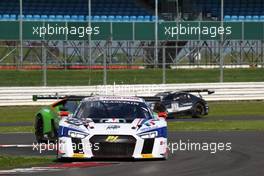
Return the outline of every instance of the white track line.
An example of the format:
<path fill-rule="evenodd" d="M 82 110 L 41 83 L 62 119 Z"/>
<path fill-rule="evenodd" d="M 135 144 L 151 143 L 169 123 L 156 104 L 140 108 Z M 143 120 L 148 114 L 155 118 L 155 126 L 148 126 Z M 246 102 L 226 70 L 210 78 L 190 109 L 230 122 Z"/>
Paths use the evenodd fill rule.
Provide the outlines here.
<path fill-rule="evenodd" d="M 31 147 L 32 149 L 33 145 L 26 145 L 22 144 L 18 145 L 14 145 L 10 144 L 12 145 L 0 145 L 0 148 L 30 148 Z"/>
<path fill-rule="evenodd" d="M 51 167 L 33 167 L 31 168 L 20 168 L 8 170 L 2 170 L 0 171 L 0 175 L 4 174 L 8 174 L 23 173 L 33 173 L 43 171 L 58 171 L 62 170 L 61 168 Z"/>
<path fill-rule="evenodd" d="M 2 132 L 4 133 L 0 133 L 1 135 L 10 134 L 32 134 L 32 132 Z"/>

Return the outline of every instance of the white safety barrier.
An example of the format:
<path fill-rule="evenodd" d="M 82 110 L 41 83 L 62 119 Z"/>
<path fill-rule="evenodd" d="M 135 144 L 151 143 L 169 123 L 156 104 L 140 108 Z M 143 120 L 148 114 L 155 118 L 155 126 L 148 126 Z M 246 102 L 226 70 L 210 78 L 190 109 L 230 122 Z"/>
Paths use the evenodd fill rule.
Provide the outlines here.
<path fill-rule="evenodd" d="M 169 91 L 173 91 L 191 89 L 209 89 L 215 91 L 215 93 L 210 95 L 203 93 L 200 94 L 208 101 L 227 101 L 250 100 L 264 100 L 264 82 L 247 82 L 243 83 L 205 83 L 183 84 L 166 84 L 126 85 L 118 85 L 96 86 L 71 86 L 49 87 L 0 87 L 0 106 L 6 106 L 29 105 L 43 105 L 51 103 L 53 101 L 45 100 L 40 100 L 36 102 L 32 102 L 32 95 L 54 95 L 58 92 L 58 95 L 89 95 L 93 94 L 104 95 L 116 95 L 131 96 L 135 95 L 140 96 L 152 96 L 159 92 Z"/>

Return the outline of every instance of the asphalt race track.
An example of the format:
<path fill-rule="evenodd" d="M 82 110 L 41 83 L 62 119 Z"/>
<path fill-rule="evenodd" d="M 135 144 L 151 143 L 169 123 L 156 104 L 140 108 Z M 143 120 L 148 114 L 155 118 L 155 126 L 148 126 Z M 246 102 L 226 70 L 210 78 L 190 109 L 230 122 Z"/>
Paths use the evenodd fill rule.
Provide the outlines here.
<path fill-rule="evenodd" d="M 167 119 L 170 121 L 204 121 L 221 120 L 263 120 L 264 117 L 262 116 L 206 116 L 202 118 L 179 117 L 172 119 Z M 9 127 L 16 126 L 31 126 L 35 125 L 31 122 L 14 122 L 10 123 L 0 123 L 0 127 L 6 127 L 11 126 Z"/>
<path fill-rule="evenodd" d="M 61 175 L 74 176 L 87 176 L 91 175 L 114 176 L 124 175 L 129 176 L 148 175 L 155 176 L 166 175 L 189 176 L 257 176 L 264 175 L 264 169 L 263 165 L 264 161 L 264 132 L 174 132 L 169 134 L 169 142 L 174 143 L 179 143 L 180 140 L 186 142 L 213 143 L 217 142 L 226 143 L 232 142 L 232 147 L 231 151 L 218 151 L 214 154 L 212 154 L 208 151 L 176 151 L 172 154 L 171 152 L 169 159 L 165 161 L 161 160 L 157 161 L 131 161 L 127 160 L 115 161 L 107 161 L 110 165 L 94 167 L 66 168 L 56 171 L 38 171 L 39 176 Z M 16 134 L 0 134 L 0 138 L 1 144 L 26 144 L 30 145 L 34 139 L 33 134 Z M 40 155 L 38 152 L 29 147 L 23 148 L 15 148 L 0 148 L 1 154 L 18 155 L 26 155 L 30 156 L 35 155 Z M 36 175 L 36 172 L 22 172 L 20 173 L 14 173 L 14 175 Z M 48 152 L 40 154 L 43 155 L 54 155 L 55 152 Z M 93 162 L 95 161 L 83 161 L 85 163 Z"/>
<path fill-rule="evenodd" d="M 178 117 L 174 119 L 167 119 L 170 121 L 204 121 L 221 120 L 263 120 L 264 117 L 262 116 L 206 116 L 202 118 L 179 117 Z M 11 126 L 9 127 L 16 126 L 31 126 L 35 125 L 31 122 L 14 122 L 10 123 L 0 123 L 0 127 L 6 127 Z"/>

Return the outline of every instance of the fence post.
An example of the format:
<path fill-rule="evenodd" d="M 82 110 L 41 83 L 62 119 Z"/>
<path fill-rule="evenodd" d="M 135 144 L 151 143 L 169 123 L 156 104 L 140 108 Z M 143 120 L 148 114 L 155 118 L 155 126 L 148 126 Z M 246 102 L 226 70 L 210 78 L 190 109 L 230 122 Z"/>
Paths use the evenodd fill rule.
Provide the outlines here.
<path fill-rule="evenodd" d="M 220 52 L 220 82 L 221 84 L 224 80 L 224 72 L 223 74 L 224 70 L 223 66 L 224 64 L 224 53 L 223 55 L 224 49 L 224 34 L 221 34 L 221 39 L 220 44 L 221 42 L 220 47 L 221 47 Z M 224 25 L 224 0 L 221 0 L 221 26 L 223 29 Z"/>
<path fill-rule="evenodd" d="M 42 56 L 43 68 L 42 66 L 43 72 L 43 86 L 46 87 L 47 85 L 47 60 L 46 56 L 47 56 L 45 45 L 43 40 L 42 43 Z"/>
<path fill-rule="evenodd" d="M 162 58 L 162 62 L 163 76 L 162 83 L 165 84 L 166 84 L 166 50 L 165 46 L 163 46 L 162 51 L 163 55 Z"/>
<path fill-rule="evenodd" d="M 104 66 L 103 71 L 103 85 L 107 85 L 107 67 L 106 54 L 106 50 L 104 47 L 103 60 L 103 68 Z"/>

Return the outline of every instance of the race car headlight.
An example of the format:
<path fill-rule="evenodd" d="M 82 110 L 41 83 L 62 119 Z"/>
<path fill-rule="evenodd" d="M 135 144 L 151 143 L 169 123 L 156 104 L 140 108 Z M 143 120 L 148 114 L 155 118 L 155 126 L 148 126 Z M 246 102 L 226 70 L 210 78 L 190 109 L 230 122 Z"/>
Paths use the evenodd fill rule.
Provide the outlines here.
<path fill-rule="evenodd" d="M 143 139 L 154 138 L 158 136 L 158 132 L 157 131 L 154 131 L 145 133 L 138 135 Z"/>
<path fill-rule="evenodd" d="M 86 137 L 87 136 L 89 136 L 87 134 L 79 132 L 73 131 L 68 131 L 68 136 L 72 137 L 73 138 L 78 138 L 82 139 Z"/>

